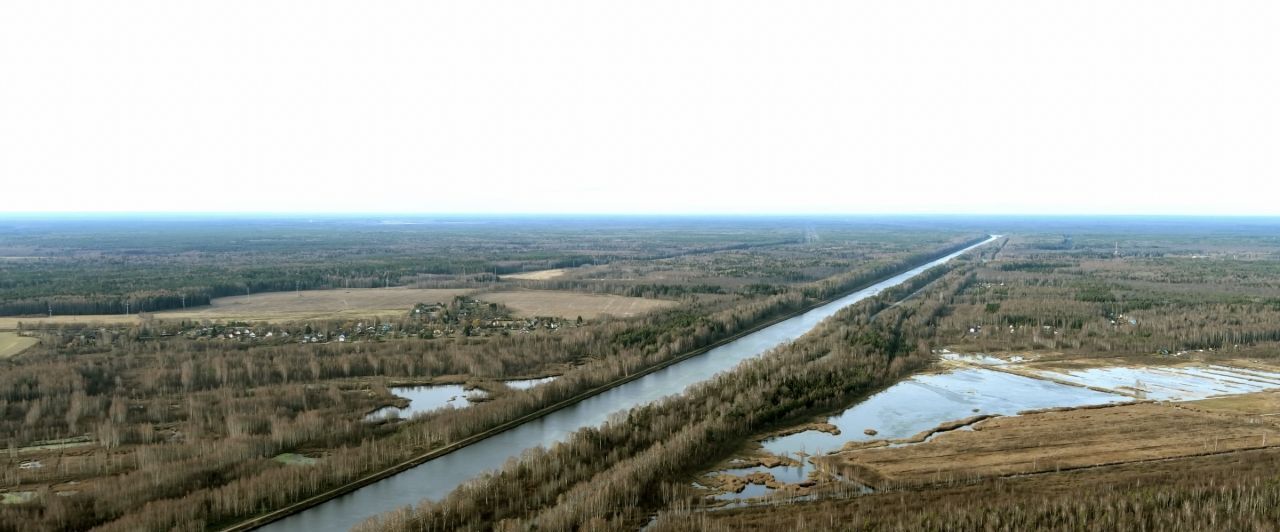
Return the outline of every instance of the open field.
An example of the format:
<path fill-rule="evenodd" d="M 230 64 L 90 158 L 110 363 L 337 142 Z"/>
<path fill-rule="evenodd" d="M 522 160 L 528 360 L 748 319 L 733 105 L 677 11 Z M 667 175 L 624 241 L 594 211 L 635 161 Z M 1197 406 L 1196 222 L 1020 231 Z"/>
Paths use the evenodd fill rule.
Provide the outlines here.
<path fill-rule="evenodd" d="M 1167 404 L 1143 403 L 1099 408 L 1085 408 L 989 419 L 974 426 L 972 430 L 943 433 L 925 443 L 849 451 L 819 460 L 847 477 L 877 487 L 931 484 L 998 476 L 1054 471 L 1280 445 L 1280 426 L 1276 423 L 1258 423 L 1249 417 L 1208 413 Z"/>
<path fill-rule="evenodd" d="M 1212 398 L 1183 404 L 1185 408 L 1197 409 L 1211 412 L 1268 417 L 1280 415 L 1280 392 L 1272 392 Z M 1280 417 L 1275 418 L 1280 423 Z"/>
<path fill-rule="evenodd" d="M 418 289 L 393 287 L 385 288 L 314 290 L 295 292 L 276 292 L 213 299 L 211 306 L 193 309 L 157 312 L 153 315 L 159 319 L 201 319 L 220 320 L 233 319 L 249 321 L 290 321 L 306 319 L 338 317 L 346 315 L 371 315 L 390 316 L 405 315 L 416 303 L 447 303 L 455 297 L 472 293 L 471 289 Z"/>
<path fill-rule="evenodd" d="M 372 316 L 388 317 L 406 315 L 416 303 L 448 303 L 453 297 L 473 293 L 473 289 L 420 289 L 393 287 L 389 288 L 362 288 L 323 290 L 308 290 L 297 292 L 273 292 L 243 296 L 215 298 L 211 305 L 184 310 L 163 311 L 149 314 L 156 319 L 169 320 L 210 320 L 265 321 L 278 322 Z M 87 323 L 135 323 L 141 320 L 138 315 L 83 315 L 17 318 L 13 317 L 0 317 L 0 329 L 16 329 L 19 322 L 27 324 L 49 323 L 54 324 Z"/>
<path fill-rule="evenodd" d="M 507 279 L 520 280 L 547 280 L 557 278 L 566 274 L 568 270 L 564 268 L 559 268 L 555 269 L 543 270 L 524 272 L 504 275 L 503 277 Z"/>
<path fill-rule="evenodd" d="M 16 333 L 10 332 L 0 332 L 0 359 L 6 358 L 17 355 L 26 349 L 38 343 L 38 339 L 20 336 Z"/>
<path fill-rule="evenodd" d="M 135 315 L 112 314 L 114 315 L 65 315 L 49 317 L 0 317 L 0 331 L 6 330 L 10 331 L 18 329 L 19 324 L 23 324 L 28 327 L 35 325 L 59 325 L 80 324 L 85 325 L 108 324 L 136 324 L 142 321 L 140 317 Z"/>
<path fill-rule="evenodd" d="M 475 297 L 484 301 L 503 304 L 521 316 L 557 316 L 570 319 L 580 316 L 586 319 L 592 319 L 606 314 L 618 317 L 629 317 L 647 313 L 654 310 L 676 306 L 678 302 L 656 299 L 608 295 L 586 294 L 563 291 L 545 291 L 519 290 L 486 293 Z"/>

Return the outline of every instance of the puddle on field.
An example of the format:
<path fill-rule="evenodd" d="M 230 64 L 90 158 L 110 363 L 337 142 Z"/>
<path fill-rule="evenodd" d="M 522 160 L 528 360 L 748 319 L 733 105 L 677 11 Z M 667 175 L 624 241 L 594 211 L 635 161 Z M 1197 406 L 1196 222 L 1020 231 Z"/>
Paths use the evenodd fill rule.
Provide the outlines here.
<path fill-rule="evenodd" d="M 514 380 L 501 381 L 506 385 L 514 389 L 527 390 L 542 384 L 548 383 L 555 380 L 556 376 L 547 377 L 534 379 Z"/>
<path fill-rule="evenodd" d="M 429 385 L 423 386 L 393 387 L 389 391 L 394 395 L 411 400 L 406 408 L 391 406 L 381 408 L 365 416 L 365 421 L 372 422 L 398 418 L 403 419 L 410 418 L 416 414 L 444 408 L 460 408 L 468 406 L 473 401 L 487 398 L 487 393 L 482 390 L 465 390 L 463 385 Z"/>
<path fill-rule="evenodd" d="M 1280 374 L 1258 370 L 1248 370 L 1225 366 L 1213 365 L 1205 367 L 1177 366 L 1163 367 L 1104 367 L 1075 370 L 1029 370 L 1044 376 L 1074 383 L 1135 393 L 1140 398 L 1162 401 L 1186 401 L 1204 399 L 1215 396 L 1245 394 L 1280 388 Z"/>
<path fill-rule="evenodd" d="M 796 453 L 820 454 L 839 450 L 845 442 L 907 438 L 946 422 L 983 414 L 1011 415 L 1023 410 L 1078 406 L 1132 401 L 1131 397 L 1107 393 L 984 369 L 957 369 L 948 373 L 919 375 L 907 379 L 828 419 L 842 431 L 838 436 L 812 430 L 763 441 L 764 450 L 779 456 L 792 456 Z M 868 428 L 877 431 L 875 435 L 863 434 Z"/>

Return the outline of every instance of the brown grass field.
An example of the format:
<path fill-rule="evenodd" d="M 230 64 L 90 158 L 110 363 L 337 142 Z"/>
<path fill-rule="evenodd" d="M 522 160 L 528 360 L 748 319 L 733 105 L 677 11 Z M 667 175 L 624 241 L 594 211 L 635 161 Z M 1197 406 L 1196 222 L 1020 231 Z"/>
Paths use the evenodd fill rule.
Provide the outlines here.
<path fill-rule="evenodd" d="M 557 316 L 570 319 L 580 316 L 586 319 L 593 319 L 606 314 L 618 317 L 627 317 L 639 315 L 655 310 L 674 306 L 679 303 L 672 301 L 611 295 L 587 294 L 565 291 L 535 290 L 496 291 L 474 296 L 483 301 L 504 304 L 520 316 Z"/>
<path fill-rule="evenodd" d="M 129 315 L 118 314 L 114 315 L 71 315 L 47 317 L 0 317 L 0 330 L 16 330 L 20 323 L 29 326 L 43 324 L 131 324 L 141 322 L 141 318 L 136 315 Z"/>
<path fill-rule="evenodd" d="M 818 459 L 826 467 L 875 487 L 915 486 L 1020 474 L 1048 472 L 1268 447 L 1280 446 L 1280 419 L 1261 418 L 1224 409 L 1216 411 L 1167 403 L 1145 403 L 1095 408 L 1086 408 L 993 418 L 975 425 L 973 431 L 946 432 L 927 442 L 914 445 L 860 449 Z M 1276 404 L 1276 392 L 1263 392 L 1248 400 L 1244 395 L 1230 399 L 1248 404 Z M 1211 399 L 1210 406 L 1222 399 Z"/>
<path fill-rule="evenodd" d="M 1277 417 L 1280 422 L 1280 392 L 1265 392 L 1259 393 L 1220 397 L 1185 403 L 1183 407 L 1211 412 L 1234 414 L 1263 417 Z"/>
<path fill-rule="evenodd" d="M 236 319 L 270 321 L 338 316 L 346 314 L 368 315 L 372 314 L 387 315 L 406 314 L 416 303 L 447 303 L 455 297 L 472 293 L 471 289 L 418 289 L 397 287 L 384 288 L 319 290 L 295 292 L 278 292 L 220 298 L 215 299 L 210 306 L 182 311 L 167 311 L 155 313 L 157 319 Z"/>
<path fill-rule="evenodd" d="M 6 358 L 17 355 L 28 348 L 38 343 L 39 339 L 20 336 L 16 333 L 12 332 L 0 332 L 0 359 Z"/>
<path fill-rule="evenodd" d="M 471 289 L 417 289 L 397 287 L 385 288 L 314 290 L 295 292 L 274 292 L 213 299 L 212 305 L 182 310 L 161 311 L 150 315 L 155 319 L 166 320 L 229 320 L 283 322 L 336 317 L 395 316 L 405 314 L 417 303 L 449 302 L 453 297 L 473 293 Z M 27 324 L 50 323 L 134 323 L 142 319 L 136 315 L 82 315 L 26 318 L 0 317 L 0 329 L 16 329 L 19 322 Z"/>
<path fill-rule="evenodd" d="M 568 270 L 563 268 L 553 269 L 524 272 L 513 274 L 508 274 L 501 276 L 506 279 L 521 280 L 547 280 L 557 278 L 566 274 Z"/>

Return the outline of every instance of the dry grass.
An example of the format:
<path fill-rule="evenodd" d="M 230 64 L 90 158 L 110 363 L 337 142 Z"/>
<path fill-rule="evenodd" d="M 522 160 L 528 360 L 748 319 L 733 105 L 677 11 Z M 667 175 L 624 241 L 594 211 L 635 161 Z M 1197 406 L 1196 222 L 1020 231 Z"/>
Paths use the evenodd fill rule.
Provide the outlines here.
<path fill-rule="evenodd" d="M 806 503 L 757 505 L 738 509 L 689 513 L 654 526 L 655 532 L 700 531 L 726 532 L 793 530 L 1136 530 L 1145 528 L 1113 525 L 1103 515 L 1091 514 L 1095 520 L 1090 527 L 1077 521 L 1068 526 L 1051 510 L 1060 503 L 1065 510 L 1081 513 L 1099 509 L 1098 505 L 1087 506 L 1089 497 L 1117 499 L 1123 512 L 1137 511 L 1132 503 L 1154 490 L 1209 489 L 1231 494 L 1232 482 L 1241 481 L 1246 487 L 1258 479 L 1272 479 L 1280 468 L 1280 447 L 1265 450 L 1204 456 L 1156 462 L 1145 462 L 1051 474 L 1009 477 L 905 491 L 891 491 Z M 1200 526 L 1162 527 L 1147 526 L 1145 530 L 1273 530 L 1275 520 L 1263 520 L 1255 527 Z M 999 521 L 1020 511 L 1044 519 L 1035 523 Z M 1185 509 L 1175 501 L 1176 510 L 1162 509 L 1170 513 L 1199 515 L 1194 507 Z M 976 515 L 990 517 L 985 524 L 972 518 Z M 1230 511 L 1244 513 L 1243 507 Z"/>
<path fill-rule="evenodd" d="M 523 280 L 547 280 L 560 277 L 566 274 L 568 270 L 563 267 L 558 269 L 552 269 L 524 272 L 513 274 L 508 274 L 501 276 L 506 279 Z"/>
<path fill-rule="evenodd" d="M 21 336 L 13 332 L 0 332 L 0 359 L 6 358 L 17 355 L 38 343 L 39 339 Z"/>
<path fill-rule="evenodd" d="M 657 309 L 668 308 L 679 304 L 673 301 L 611 295 L 587 294 L 565 291 L 519 290 L 494 292 L 474 296 L 481 300 L 505 305 L 520 316 L 557 316 L 570 319 L 580 316 L 586 319 L 592 319 L 606 314 L 618 317 L 628 317 L 643 314 Z"/>
<path fill-rule="evenodd" d="M 1017 474 L 1055 471 L 1254 448 L 1280 445 L 1280 424 L 1260 422 L 1245 416 L 1221 414 L 1164 404 L 1144 403 L 1101 408 L 1088 408 L 996 418 L 981 423 L 972 431 L 959 431 L 942 434 L 925 443 L 900 447 L 855 450 L 822 459 L 827 467 L 832 467 L 851 477 L 865 480 L 874 485 L 918 485 Z"/>
<path fill-rule="evenodd" d="M 446 303 L 456 296 L 471 294 L 473 289 L 417 289 L 397 287 L 389 288 L 314 290 L 295 292 L 275 292 L 213 299 L 212 305 L 183 310 L 164 311 L 151 314 L 155 319 L 170 320 L 201 320 L 222 321 L 229 320 L 282 322 L 345 317 L 394 316 L 406 314 L 415 304 L 439 302 Z M 99 323 L 135 323 L 142 319 L 135 315 L 85 315 L 24 318 L 0 318 L 0 329 L 16 329 L 19 322 L 26 324 Z"/>
<path fill-rule="evenodd" d="M 1280 419 L 1280 392 L 1272 391 L 1241 395 L 1220 397 L 1185 403 L 1188 408 L 1220 413 L 1267 417 L 1276 416 Z"/>
<path fill-rule="evenodd" d="M 351 315 L 398 315 L 407 313 L 416 303 L 447 303 L 455 297 L 472 293 L 470 289 L 452 289 L 370 288 L 356 289 L 317 290 L 295 292 L 278 292 L 220 298 L 215 299 L 210 306 L 196 309 L 158 312 L 154 316 L 159 319 L 236 319 L 252 321 L 285 321 Z"/>
<path fill-rule="evenodd" d="M 68 315 L 66 316 L 42 317 L 0 317 L 0 330 L 16 330 L 20 323 L 29 326 L 43 324 L 55 325 L 66 324 L 132 324 L 142 322 L 137 315 Z"/>

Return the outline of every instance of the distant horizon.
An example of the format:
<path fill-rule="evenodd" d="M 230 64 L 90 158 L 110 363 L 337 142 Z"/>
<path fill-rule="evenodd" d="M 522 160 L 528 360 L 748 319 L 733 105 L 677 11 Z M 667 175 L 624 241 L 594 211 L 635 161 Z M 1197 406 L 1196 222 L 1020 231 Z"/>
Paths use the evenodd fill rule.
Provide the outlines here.
<path fill-rule="evenodd" d="M 819 212 L 815 213 L 777 212 L 744 213 L 740 212 L 620 212 L 616 213 L 590 212 L 374 212 L 338 211 L 334 212 L 276 211 L 246 212 L 191 211 L 9 211 L 0 213 L 0 219 L 149 218 L 171 217 L 176 218 L 218 218 L 231 219 L 276 218 L 287 219 L 320 218 L 340 219 L 349 218 L 387 218 L 389 222 L 397 218 L 562 218 L 569 217 L 592 218 L 846 218 L 1056 218 L 1082 219 L 1113 218 L 1146 219 L 1280 219 L 1280 214 L 1150 213 L 1083 213 L 957 212 Z"/>

